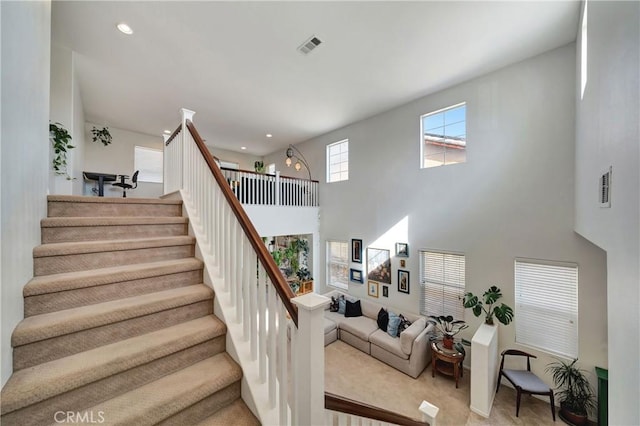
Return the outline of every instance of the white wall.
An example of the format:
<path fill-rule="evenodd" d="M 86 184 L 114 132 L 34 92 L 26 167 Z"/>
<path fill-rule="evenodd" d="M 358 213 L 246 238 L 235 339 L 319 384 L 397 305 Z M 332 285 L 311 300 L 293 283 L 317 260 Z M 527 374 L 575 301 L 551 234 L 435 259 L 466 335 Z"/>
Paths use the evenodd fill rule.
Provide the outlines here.
<path fill-rule="evenodd" d="M 310 162 L 313 176 L 320 179 L 321 245 L 328 239 L 362 238 L 364 246 L 390 249 L 393 256 L 396 242 L 409 242 L 410 253 L 406 269 L 410 271 L 410 295 L 397 292 L 397 273 L 399 259 L 392 259 L 392 281 L 389 298 L 380 301 L 409 311 L 418 312 L 420 294 L 418 249 L 448 250 L 466 253 L 466 289 L 480 295 L 493 284 L 503 288 L 504 302 L 514 307 L 514 258 L 519 257 L 577 262 L 580 268 L 579 308 L 580 312 L 580 358 L 583 366 L 592 371 L 594 365 L 607 364 L 606 308 L 606 269 L 604 252 L 573 232 L 574 190 L 575 45 L 572 44 L 417 100 L 398 108 L 297 145 Z M 420 115 L 463 101 L 467 102 L 468 163 L 420 170 Z M 327 184 L 325 166 L 326 145 L 349 137 L 350 175 L 347 182 Z M 515 325 L 499 327 L 500 350 L 515 346 Z M 553 359 L 539 351 L 529 350 L 540 356 L 533 369 L 550 384 L 552 379 L 544 374 L 545 365 Z M 482 321 L 467 310 L 465 319 L 471 324 L 464 337 L 470 338 Z M 350 284 L 349 293 L 367 298 L 366 285 Z M 280 151 L 266 157 L 277 162 L 277 167 L 286 171 Z M 315 271 L 318 283 L 325 282 L 325 267 Z M 321 250 L 321 265 L 326 263 Z M 350 267 L 365 268 L 365 263 Z"/>
<path fill-rule="evenodd" d="M 12 372 L 12 350 L 10 342 L 11 334 L 16 325 L 23 317 L 23 305 L 22 288 L 33 275 L 32 249 L 40 243 L 39 221 L 46 215 L 46 197 L 50 164 L 48 132 L 49 108 L 50 30 L 50 2 L 11 2 L 1 1 L 0 5 L 1 27 L 1 109 L 0 182 L 1 298 L 1 378 L 3 386 Z"/>
<path fill-rule="evenodd" d="M 221 160 L 238 163 L 241 170 L 254 171 L 254 162 L 262 159 L 262 157 L 233 151 L 216 148 L 209 145 L 206 146 L 214 156 Z M 197 129 L 197 122 L 196 127 Z"/>
<path fill-rule="evenodd" d="M 121 129 L 111 126 L 107 126 L 113 138 L 111 145 L 105 146 L 100 142 L 92 142 L 91 129 L 95 126 L 102 129 L 103 125 L 91 123 L 86 123 L 84 169 L 85 171 L 132 175 L 134 171 L 134 147 L 139 146 L 163 150 L 163 139 L 161 135 L 155 136 Z M 127 197 L 148 198 L 156 198 L 161 196 L 163 192 L 163 183 L 142 182 L 138 180 L 138 189 L 127 191 Z M 104 197 L 122 197 L 122 189 L 105 184 L 104 191 Z M 88 181 L 85 185 L 85 193 L 90 196 L 86 191 L 94 185 L 93 181 Z"/>
<path fill-rule="evenodd" d="M 588 1 L 587 35 L 587 78 L 584 96 L 581 100 L 581 82 L 577 81 L 576 110 L 576 231 L 607 251 L 607 308 L 608 312 L 609 424 L 622 425 L 637 425 L 640 421 L 640 406 L 638 402 L 640 387 L 640 318 L 637 307 L 640 303 L 640 223 L 639 120 L 640 70 L 640 2 L 598 2 Z M 598 177 L 612 165 L 611 208 L 600 208 L 598 202 Z M 576 73 L 580 80 L 581 71 L 579 54 Z"/>
<path fill-rule="evenodd" d="M 82 175 L 84 140 L 84 113 L 74 63 L 75 53 L 66 47 L 51 45 L 50 121 L 54 123 L 61 123 L 68 131 L 72 137 L 71 145 L 76 147 L 67 152 L 67 174 L 73 179 L 69 179 L 65 176 L 56 175 L 50 166 L 49 189 L 50 194 L 82 195 Z M 53 150 L 50 146 L 50 163 L 54 155 Z"/>

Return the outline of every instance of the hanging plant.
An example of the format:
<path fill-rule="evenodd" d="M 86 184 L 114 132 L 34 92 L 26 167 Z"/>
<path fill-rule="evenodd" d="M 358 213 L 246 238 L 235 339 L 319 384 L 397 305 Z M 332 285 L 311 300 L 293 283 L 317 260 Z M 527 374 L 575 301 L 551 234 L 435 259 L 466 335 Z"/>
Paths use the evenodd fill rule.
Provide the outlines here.
<path fill-rule="evenodd" d="M 103 127 L 101 130 L 94 126 L 91 131 L 93 135 L 92 142 L 101 142 L 105 146 L 109 145 L 112 141 L 112 137 L 109 131 L 108 127 Z"/>
<path fill-rule="evenodd" d="M 50 137 L 54 151 L 54 157 L 52 161 L 54 172 L 57 175 L 65 175 L 69 181 L 72 179 L 67 172 L 67 154 L 68 150 L 75 148 L 71 143 L 72 138 L 68 131 L 64 128 L 62 124 L 56 122 L 49 125 Z"/>

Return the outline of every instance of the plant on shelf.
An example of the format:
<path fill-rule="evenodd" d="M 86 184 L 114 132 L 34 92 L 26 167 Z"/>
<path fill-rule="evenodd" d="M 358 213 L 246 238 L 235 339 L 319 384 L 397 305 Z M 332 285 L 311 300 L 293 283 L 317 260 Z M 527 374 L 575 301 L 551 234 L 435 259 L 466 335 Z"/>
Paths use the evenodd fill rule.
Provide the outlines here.
<path fill-rule="evenodd" d="M 593 391 L 589 382 L 585 375 L 585 371 L 581 369 L 577 366 L 577 358 L 569 361 L 558 360 L 547 365 L 546 371 L 552 374 L 553 379 L 557 389 L 561 389 L 556 394 L 560 403 L 560 417 L 564 420 L 575 425 L 581 425 L 586 424 L 588 417 L 588 411 L 596 409 L 596 405 Z"/>
<path fill-rule="evenodd" d="M 264 162 L 262 161 L 256 161 L 255 160 L 254 165 L 255 172 L 260 173 L 265 173 L 265 169 Z"/>
<path fill-rule="evenodd" d="M 484 311 L 485 315 L 485 323 L 489 325 L 494 325 L 493 317 L 495 316 L 501 324 L 507 325 L 513 320 L 514 314 L 513 309 L 503 303 L 499 306 L 493 306 L 502 296 L 501 289 L 495 286 L 491 286 L 483 295 L 483 300 L 481 300 L 471 292 L 469 292 L 464 295 L 463 302 L 465 308 L 471 308 L 475 316 L 479 317 Z"/>
<path fill-rule="evenodd" d="M 453 342 L 454 336 L 464 329 L 468 328 L 468 325 L 462 320 L 456 320 L 451 316 L 436 316 L 430 315 L 428 321 L 429 323 L 434 325 L 441 335 L 444 347 L 448 349 L 452 349 L 454 345 Z"/>
<path fill-rule="evenodd" d="M 62 124 L 56 122 L 49 125 L 50 139 L 52 143 L 54 151 L 54 157 L 52 161 L 54 172 L 57 175 L 65 175 L 69 181 L 72 179 L 67 172 L 67 152 L 71 149 L 76 148 L 71 143 L 72 138 L 68 131 L 64 128 Z"/>
<path fill-rule="evenodd" d="M 93 142 L 101 142 L 105 146 L 109 145 L 112 141 L 112 137 L 109 130 L 106 126 L 101 129 L 99 129 L 94 125 L 91 131 L 93 136 L 92 138 Z"/>
<path fill-rule="evenodd" d="M 310 272 L 307 267 L 303 266 L 296 272 L 296 275 L 299 281 L 309 281 L 313 279 Z"/>

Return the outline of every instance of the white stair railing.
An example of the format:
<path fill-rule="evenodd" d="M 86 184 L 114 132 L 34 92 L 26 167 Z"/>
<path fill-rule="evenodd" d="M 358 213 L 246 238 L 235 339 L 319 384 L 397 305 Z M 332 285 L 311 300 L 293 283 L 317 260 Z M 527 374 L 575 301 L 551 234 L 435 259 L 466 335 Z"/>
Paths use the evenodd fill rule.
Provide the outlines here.
<path fill-rule="evenodd" d="M 309 294 L 293 299 L 294 295 L 213 158 L 191 122 L 194 112 L 183 109 L 182 126 L 165 142 L 164 159 L 164 194 L 176 191 L 180 192 L 198 243 L 201 257 L 209 274 L 231 339 L 260 419 L 264 424 L 293 425 L 322 424 L 324 415 L 324 389 L 323 310 L 330 300 L 324 296 Z"/>

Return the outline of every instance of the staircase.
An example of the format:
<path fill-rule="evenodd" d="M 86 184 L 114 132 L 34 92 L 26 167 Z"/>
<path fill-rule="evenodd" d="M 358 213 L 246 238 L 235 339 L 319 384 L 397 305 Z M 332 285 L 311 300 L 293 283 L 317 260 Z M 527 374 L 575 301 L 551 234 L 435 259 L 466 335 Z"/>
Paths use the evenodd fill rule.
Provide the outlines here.
<path fill-rule="evenodd" d="M 194 257 L 195 239 L 187 235 L 187 219 L 182 217 L 182 202 L 173 200 L 48 196 L 48 217 L 42 221 L 42 245 L 34 249 L 34 277 L 24 288 L 25 319 L 19 323 L 12 335 L 14 373 L 1 391 L 1 422 L 3 426 L 57 424 L 61 423 L 119 425 L 255 425 L 260 424 L 240 398 L 241 369 L 225 351 L 226 326 L 213 315 L 213 291 L 202 283 L 203 263 Z"/>

